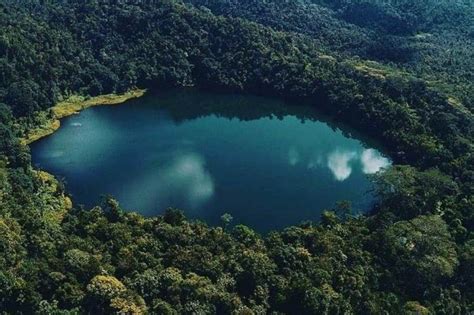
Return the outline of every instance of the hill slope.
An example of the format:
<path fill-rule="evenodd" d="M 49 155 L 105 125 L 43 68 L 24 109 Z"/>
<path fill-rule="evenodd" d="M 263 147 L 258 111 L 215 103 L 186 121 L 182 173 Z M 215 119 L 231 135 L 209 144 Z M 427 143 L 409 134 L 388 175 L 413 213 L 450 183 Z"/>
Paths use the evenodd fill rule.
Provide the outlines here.
<path fill-rule="evenodd" d="M 0 180 L 0 308 L 10 313 L 164 313 L 358 313 L 362 314 L 399 313 L 464 313 L 472 309 L 474 249 L 473 235 L 474 175 L 471 63 L 470 50 L 459 52 L 472 34 L 461 29 L 472 27 L 464 6 L 443 20 L 430 10 L 419 19 L 403 10 L 402 1 L 385 8 L 370 2 L 245 2 L 197 2 L 190 4 L 165 0 L 147 4 L 104 4 L 63 1 L 3 1 L 0 5 L 0 104 Z M 32 168 L 28 150 L 18 139 L 50 117 L 49 107 L 71 94 L 94 95 L 123 92 L 134 87 L 149 88 L 165 85 L 194 85 L 201 88 L 281 96 L 309 102 L 322 111 L 382 141 L 398 166 L 374 178 L 379 201 L 372 216 L 342 220 L 333 212 L 324 213 L 320 225 L 307 224 L 261 237 L 244 225 L 226 229 L 187 221 L 179 211 L 168 211 L 165 216 L 147 219 L 137 214 L 124 212 L 112 198 L 92 210 L 72 209 L 61 182 Z M 410 45 L 419 40 L 436 46 L 431 57 L 415 47 L 424 57 L 413 63 L 409 53 L 402 51 L 400 60 L 386 57 L 377 46 L 380 35 Z M 442 54 L 453 41 L 442 42 L 423 33 L 443 29 L 457 39 L 453 52 L 454 64 L 446 63 Z M 437 85 L 427 81 L 430 75 L 443 79 Z M 434 2 L 424 0 L 420 9 L 431 8 Z M 384 18 L 358 19 L 361 13 Z M 389 15 L 400 29 L 387 25 Z M 450 16 L 460 16 L 454 23 Z"/>

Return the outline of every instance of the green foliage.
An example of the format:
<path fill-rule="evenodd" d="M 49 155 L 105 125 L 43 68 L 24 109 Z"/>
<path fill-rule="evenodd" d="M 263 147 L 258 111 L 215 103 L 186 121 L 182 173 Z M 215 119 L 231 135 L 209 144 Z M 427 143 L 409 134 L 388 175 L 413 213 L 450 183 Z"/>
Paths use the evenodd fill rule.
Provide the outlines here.
<path fill-rule="evenodd" d="M 400 221 L 391 226 L 384 234 L 384 244 L 382 249 L 385 251 L 388 262 L 386 266 L 394 272 L 394 281 L 398 281 L 407 285 L 408 289 L 421 297 L 424 293 L 424 289 L 431 283 L 435 283 L 441 279 L 452 277 L 458 265 L 456 247 L 448 231 L 446 223 L 438 216 L 421 216 L 409 221 Z"/>
<path fill-rule="evenodd" d="M 117 279 L 115 277 L 98 275 L 93 278 L 87 287 L 87 291 L 94 297 L 100 300 L 110 300 L 114 298 L 118 297 L 124 294 L 126 290 L 125 286 Z"/>
<path fill-rule="evenodd" d="M 72 314 L 80 313 L 161 314 L 240 314 L 267 313 L 334 314 L 467 313 L 473 310 L 473 268 L 474 186 L 472 56 L 472 3 L 460 0 L 447 7 L 447 1 L 324 1 L 189 1 L 196 6 L 173 1 L 102 4 L 98 2 L 7 0 L 0 3 L 0 310 L 7 313 Z M 124 211 L 113 198 L 106 198 L 100 208 L 65 210 L 63 188 L 32 168 L 28 149 L 17 138 L 52 117 L 47 108 L 71 94 L 93 95 L 123 91 L 132 88 L 191 84 L 207 89 L 242 91 L 294 98 L 311 104 L 328 115 L 380 140 L 397 165 L 373 178 L 379 201 L 369 217 L 351 217 L 349 203 L 340 203 L 334 212 L 324 212 L 320 224 L 307 223 L 263 236 L 243 225 L 230 227 L 231 217 L 223 216 L 224 229 L 189 221 L 180 210 L 170 209 L 163 216 L 150 218 Z"/>
<path fill-rule="evenodd" d="M 311 0 L 290 2 L 254 0 L 185 0 L 203 10 L 208 9 L 215 14 L 242 18 L 262 24 L 282 31 L 299 33 L 314 40 L 319 48 L 330 54 L 336 54 L 346 57 L 362 58 L 379 62 L 395 70 L 421 77 L 435 87 L 441 89 L 458 98 L 472 110 L 473 106 L 474 92 L 472 72 L 474 72 L 473 53 L 474 5 L 472 1 L 442 1 L 428 0 L 406 1 L 349 0 Z"/>
<path fill-rule="evenodd" d="M 410 301 L 406 303 L 403 310 L 405 314 L 410 315 L 428 315 L 430 314 L 429 310 L 418 303 L 419 302 L 414 301 Z"/>
<path fill-rule="evenodd" d="M 226 213 L 221 216 L 221 221 L 225 229 L 226 228 L 227 228 L 230 223 L 231 223 L 233 219 L 232 215 L 231 215 L 227 213 Z"/>
<path fill-rule="evenodd" d="M 398 208 L 397 214 L 404 218 L 412 218 L 420 214 L 435 213 L 442 213 L 451 207 L 454 201 L 453 198 L 459 194 L 459 189 L 455 182 L 448 176 L 436 170 L 429 170 L 421 172 L 412 167 L 406 166 L 395 166 L 384 172 L 375 175 L 374 180 L 376 184 L 376 193 L 384 206 L 394 209 Z"/>

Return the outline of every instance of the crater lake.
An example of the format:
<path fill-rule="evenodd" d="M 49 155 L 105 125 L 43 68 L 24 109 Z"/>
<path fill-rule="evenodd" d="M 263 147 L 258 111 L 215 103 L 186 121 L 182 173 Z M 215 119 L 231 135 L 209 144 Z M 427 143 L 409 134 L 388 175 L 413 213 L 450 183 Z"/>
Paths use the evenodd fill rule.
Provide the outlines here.
<path fill-rule="evenodd" d="M 273 98 L 204 92 L 193 89 L 178 89 L 151 93 L 118 106 L 102 106 L 89 108 L 76 115 L 63 119 L 61 128 L 50 136 L 35 142 L 31 146 L 33 162 L 36 166 L 64 179 L 67 191 L 75 202 L 89 208 L 101 203 L 101 195 L 112 195 L 126 211 L 137 211 L 147 216 L 160 215 L 169 207 L 182 209 L 188 217 L 204 221 L 211 225 L 219 225 L 221 216 L 226 212 L 233 216 L 232 224 L 245 224 L 262 233 L 310 220 L 317 221 L 324 209 L 333 209 L 338 201 L 349 200 L 355 213 L 367 211 L 372 203 L 371 184 L 368 176 L 390 165 L 390 160 L 360 136 L 323 118 L 311 106 L 294 104 Z"/>

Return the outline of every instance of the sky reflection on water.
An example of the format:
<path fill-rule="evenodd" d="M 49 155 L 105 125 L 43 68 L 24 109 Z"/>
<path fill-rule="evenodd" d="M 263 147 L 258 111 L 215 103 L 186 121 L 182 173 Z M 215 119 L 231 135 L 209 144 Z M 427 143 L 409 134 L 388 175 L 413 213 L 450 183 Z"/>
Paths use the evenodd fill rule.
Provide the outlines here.
<path fill-rule="evenodd" d="M 97 204 L 102 194 L 110 194 L 116 197 L 125 209 L 138 211 L 146 215 L 159 215 L 168 207 L 182 208 L 189 217 L 203 220 L 211 224 L 218 224 L 223 213 L 232 213 L 235 223 L 244 223 L 262 232 L 298 223 L 304 220 L 318 220 L 322 210 L 332 208 L 338 200 L 351 200 L 356 210 L 366 210 L 373 199 L 368 192 L 372 188 L 366 174 L 372 174 L 390 165 L 390 161 L 378 151 L 352 136 L 352 132 L 341 130 L 326 122 L 319 120 L 312 109 L 304 106 L 289 106 L 281 101 L 259 97 L 231 95 L 221 95 L 185 90 L 158 93 L 120 106 L 91 108 L 65 120 L 61 129 L 53 135 L 32 145 L 33 160 L 36 165 L 64 178 L 75 202 L 91 207 Z"/>

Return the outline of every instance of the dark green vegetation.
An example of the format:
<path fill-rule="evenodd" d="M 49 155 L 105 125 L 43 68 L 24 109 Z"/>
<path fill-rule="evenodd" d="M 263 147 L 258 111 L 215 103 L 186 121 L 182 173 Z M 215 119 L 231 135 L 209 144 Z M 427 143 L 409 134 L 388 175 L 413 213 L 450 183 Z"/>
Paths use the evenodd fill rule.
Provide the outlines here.
<path fill-rule="evenodd" d="M 245 0 L 185 0 L 197 6 L 206 6 L 216 14 L 243 18 L 270 26 L 278 30 L 303 34 L 314 40 L 320 50 L 345 57 L 358 56 L 358 59 L 372 60 L 391 67 L 391 69 L 384 68 L 387 72 L 396 71 L 422 78 L 428 85 L 445 91 L 456 97 L 472 110 L 474 103 L 474 52 L 472 48 L 474 44 L 474 5 L 472 1 L 404 0 L 381 1 L 367 0 L 310 0 L 287 2 L 281 1 Z"/>
<path fill-rule="evenodd" d="M 474 208 L 473 89 L 473 1 L 392 1 L 382 5 L 377 1 L 265 2 L 267 10 L 256 11 L 264 2 L 230 5 L 227 13 L 219 2 L 209 4 L 210 9 L 199 9 L 174 1 L 158 1 L 151 5 L 77 3 L 64 1 L 4 1 L 0 5 L 0 103 L 0 145 L 0 309 L 10 313 L 64 313 L 69 309 L 77 312 L 168 313 L 262 313 L 266 312 L 311 313 L 414 313 L 460 314 L 473 310 L 474 264 L 473 213 Z M 371 217 L 339 219 L 332 211 L 324 214 L 320 225 L 306 224 L 262 237 L 244 226 L 213 228 L 186 220 L 174 210 L 162 217 L 147 219 L 132 213 L 124 213 L 112 199 L 89 212 L 76 209 L 63 213 L 63 189 L 32 169 L 28 149 L 19 143 L 18 135 L 41 122 L 34 112 L 51 106 L 62 97 L 72 93 L 97 95 L 131 88 L 191 84 L 204 88 L 255 92 L 305 100 L 328 114 L 382 141 L 398 166 L 375 178 L 381 200 Z M 339 212 L 347 212 L 347 205 L 341 204 Z"/>

